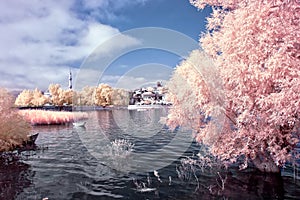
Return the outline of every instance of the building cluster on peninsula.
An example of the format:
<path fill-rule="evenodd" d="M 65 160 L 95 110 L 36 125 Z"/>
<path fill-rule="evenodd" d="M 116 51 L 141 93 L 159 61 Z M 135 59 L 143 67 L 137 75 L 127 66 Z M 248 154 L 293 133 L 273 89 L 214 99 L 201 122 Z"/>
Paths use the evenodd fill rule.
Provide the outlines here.
<path fill-rule="evenodd" d="M 17 97 L 15 103 L 16 106 L 22 108 L 32 108 L 55 109 L 67 109 L 71 107 L 82 106 L 96 106 L 103 107 L 122 106 L 135 105 L 133 104 L 142 105 L 151 105 L 156 104 L 165 105 L 170 104 L 166 99 L 166 95 L 168 91 L 166 87 L 163 87 L 162 82 L 157 82 L 157 85 L 153 87 L 141 88 L 131 91 L 124 89 L 118 88 L 114 88 L 106 84 L 102 83 L 97 86 L 85 86 L 81 91 L 77 91 L 73 90 L 72 77 L 72 73 L 70 70 L 68 81 L 68 88 L 64 89 L 58 84 L 50 84 L 47 90 L 43 92 L 38 89 L 32 90 L 23 90 Z"/>

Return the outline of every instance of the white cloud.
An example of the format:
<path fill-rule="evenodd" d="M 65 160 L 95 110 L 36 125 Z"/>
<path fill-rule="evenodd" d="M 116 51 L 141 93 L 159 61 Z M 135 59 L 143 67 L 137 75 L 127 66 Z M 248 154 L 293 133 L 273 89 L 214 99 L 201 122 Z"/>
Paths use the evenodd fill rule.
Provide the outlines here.
<path fill-rule="evenodd" d="M 159 81 L 165 84 L 172 74 L 174 69 L 170 66 L 158 63 L 149 63 L 143 64 L 128 68 L 125 72 L 119 72 L 113 75 L 109 66 L 105 67 L 106 60 L 100 56 L 100 60 L 96 59 L 95 60 L 92 55 L 92 60 L 90 56 L 83 66 L 81 66 L 80 71 L 77 72 L 77 76 L 74 80 L 74 90 L 80 90 L 87 85 L 91 86 L 95 86 L 101 83 L 106 83 L 113 87 L 128 89 L 136 89 L 141 87 L 154 86 Z M 108 51 L 105 54 L 103 50 L 104 57 L 109 57 Z M 96 51 L 97 56 L 99 52 Z M 101 50 L 106 48 L 100 48 Z M 126 69 L 126 67 L 122 69 Z"/>
<path fill-rule="evenodd" d="M 104 75 L 101 79 L 101 81 L 107 83 L 111 83 L 115 84 L 122 76 L 116 75 Z"/>
<path fill-rule="evenodd" d="M 148 0 L 83 0 L 83 6 L 88 9 L 103 9 L 107 10 L 108 9 L 119 10 L 127 6 L 133 6 L 139 4 L 143 4 Z"/>
<path fill-rule="evenodd" d="M 121 88 L 131 90 L 133 90 L 141 88 L 145 88 L 150 86 L 152 87 L 156 86 L 157 82 L 159 81 L 163 83 L 167 83 L 167 79 L 158 79 L 154 77 L 152 78 L 146 78 L 143 76 L 138 77 L 134 76 L 124 76 L 122 77 L 116 77 L 117 81 L 113 80 L 115 81 L 107 82 L 107 83 L 117 88 Z"/>
<path fill-rule="evenodd" d="M 49 83 L 59 83 L 63 85 L 67 81 L 70 65 L 79 65 L 83 60 L 87 56 L 100 44 L 112 36 L 120 33 L 118 29 L 98 22 L 91 16 L 87 19 L 80 18 L 74 10 L 77 1 L 73 0 L 65 1 L 60 1 L 56 0 L 50 1 L 41 1 L 37 0 L 23 1 L 10 0 L 10 1 L 0 1 L 0 72 L 1 78 L 0 87 L 6 87 L 9 89 L 32 89 L 37 87 L 43 90 L 46 89 Z M 136 0 L 132 2 L 126 1 L 96 1 L 84 0 L 83 2 L 85 7 L 93 10 L 100 9 L 105 10 L 108 5 L 114 5 L 115 9 L 119 9 L 123 6 L 144 2 Z M 131 45 L 137 42 L 131 37 L 124 36 L 124 43 L 121 45 Z"/>
<path fill-rule="evenodd" d="M 137 66 L 128 71 L 121 76 L 115 76 L 103 75 L 103 78 L 100 80 L 105 80 L 112 85 L 118 88 L 131 89 L 137 89 L 143 87 L 151 86 L 155 86 L 158 81 L 162 82 L 164 85 L 170 77 L 173 71 L 173 68 L 168 66 L 157 63 L 147 63 L 149 64 L 145 64 Z"/>

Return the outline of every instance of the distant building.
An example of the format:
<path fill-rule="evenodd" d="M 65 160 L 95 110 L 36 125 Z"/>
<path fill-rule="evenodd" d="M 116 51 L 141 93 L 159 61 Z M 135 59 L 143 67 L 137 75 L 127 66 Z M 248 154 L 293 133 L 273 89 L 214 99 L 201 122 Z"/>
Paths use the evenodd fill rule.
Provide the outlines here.
<path fill-rule="evenodd" d="M 44 96 L 48 98 L 51 98 L 52 97 L 51 93 L 47 90 L 47 91 L 43 93 Z"/>
<path fill-rule="evenodd" d="M 166 101 L 165 94 L 166 96 L 167 91 L 163 86 L 161 82 L 157 82 L 157 87 L 151 88 L 153 87 L 148 87 L 147 89 L 143 88 L 137 89 L 130 93 L 130 100 L 129 104 L 132 105 L 136 105 L 134 104 L 141 105 L 152 105 L 156 104 L 161 105 L 170 105 L 171 103 Z"/>

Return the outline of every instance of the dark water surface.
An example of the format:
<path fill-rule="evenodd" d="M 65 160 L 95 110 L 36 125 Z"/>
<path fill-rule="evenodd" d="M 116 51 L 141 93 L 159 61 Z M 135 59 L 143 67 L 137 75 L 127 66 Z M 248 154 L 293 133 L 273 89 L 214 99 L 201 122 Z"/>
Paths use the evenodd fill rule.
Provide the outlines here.
<path fill-rule="evenodd" d="M 166 110 L 152 110 L 143 112 L 123 110 L 104 110 L 88 112 L 90 117 L 85 128 L 76 128 L 71 125 L 53 126 L 35 126 L 33 132 L 39 132 L 40 134 L 36 142 L 39 147 L 37 151 L 23 152 L 20 160 L 9 159 L 5 164 L 0 165 L 0 199 L 41 199 L 45 198 L 58 200 L 63 199 L 300 199 L 300 187 L 299 168 L 295 168 L 290 164 L 278 175 L 265 175 L 254 170 L 239 171 L 235 166 L 226 170 L 220 169 L 201 170 L 187 166 L 181 165 L 179 157 L 191 156 L 198 153 L 199 146 L 187 139 L 175 136 L 181 132 L 171 133 L 157 121 L 166 114 Z M 111 144 L 115 141 L 122 141 L 124 145 L 117 149 Z M 154 152 L 159 152 L 159 156 Z M 131 149 L 130 144 L 134 145 Z M 155 169 L 158 174 L 154 173 Z"/>

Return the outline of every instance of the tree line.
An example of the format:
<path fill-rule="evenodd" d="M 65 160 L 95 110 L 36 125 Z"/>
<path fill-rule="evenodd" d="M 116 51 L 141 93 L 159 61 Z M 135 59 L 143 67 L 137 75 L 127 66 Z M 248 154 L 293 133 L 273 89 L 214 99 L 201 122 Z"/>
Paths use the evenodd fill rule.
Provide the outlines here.
<path fill-rule="evenodd" d="M 84 87 L 81 91 L 77 91 L 70 89 L 64 89 L 58 84 L 50 84 L 48 88 L 48 92 L 44 93 L 38 89 L 33 90 L 29 90 L 25 89 L 18 95 L 15 101 L 15 105 L 19 107 L 37 107 L 47 105 L 61 106 L 65 105 L 82 106 L 107 106 L 111 105 L 118 106 L 123 106 L 128 105 L 129 101 L 129 91 L 123 89 L 117 88 L 113 88 L 107 84 L 100 84 L 97 86 L 88 86 Z"/>

